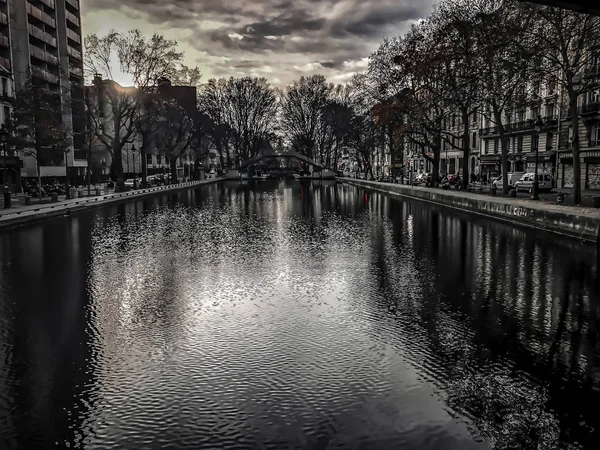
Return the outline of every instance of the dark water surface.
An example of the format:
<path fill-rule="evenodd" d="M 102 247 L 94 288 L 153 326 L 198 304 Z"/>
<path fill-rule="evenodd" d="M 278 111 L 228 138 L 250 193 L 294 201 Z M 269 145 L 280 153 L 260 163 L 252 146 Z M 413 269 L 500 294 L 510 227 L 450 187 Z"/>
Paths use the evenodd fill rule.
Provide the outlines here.
<path fill-rule="evenodd" d="M 594 250 L 419 203 L 408 202 L 345 185 L 271 181 L 255 185 L 225 184 L 103 209 L 0 234 L 0 449 L 85 448 L 89 449 L 342 448 L 428 450 L 597 448 L 600 437 L 600 293 L 597 257 Z"/>

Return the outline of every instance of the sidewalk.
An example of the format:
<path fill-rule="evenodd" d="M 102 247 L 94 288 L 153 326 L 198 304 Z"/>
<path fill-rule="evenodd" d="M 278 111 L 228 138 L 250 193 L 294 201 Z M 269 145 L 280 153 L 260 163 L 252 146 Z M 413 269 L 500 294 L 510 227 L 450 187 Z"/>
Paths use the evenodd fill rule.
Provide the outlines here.
<path fill-rule="evenodd" d="M 66 200 L 64 195 L 59 197 L 59 202 L 52 202 L 47 198 L 43 199 L 41 204 L 38 199 L 32 199 L 31 205 L 23 205 L 21 198 L 15 199 L 13 196 L 13 201 L 18 200 L 8 209 L 0 208 L 0 228 L 4 228 L 22 225 L 40 219 L 65 215 L 79 210 L 88 209 L 103 205 L 125 201 L 171 191 L 175 191 L 211 183 L 218 180 L 207 180 L 181 183 L 173 185 L 152 187 L 150 188 L 133 190 L 119 193 L 107 192 L 103 189 L 101 195 L 95 196 L 95 188 L 91 195 L 93 196 Z M 87 187 L 83 193 L 87 196 Z"/>

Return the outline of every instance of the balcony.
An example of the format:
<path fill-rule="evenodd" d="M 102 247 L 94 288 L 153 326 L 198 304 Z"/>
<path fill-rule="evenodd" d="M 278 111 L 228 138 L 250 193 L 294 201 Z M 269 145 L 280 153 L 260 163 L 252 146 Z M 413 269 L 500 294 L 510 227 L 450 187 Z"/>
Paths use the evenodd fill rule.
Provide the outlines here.
<path fill-rule="evenodd" d="M 78 18 L 73 14 L 67 11 L 66 12 L 66 16 L 67 20 L 74 24 L 78 27 L 80 26 L 80 22 Z"/>
<path fill-rule="evenodd" d="M 81 43 L 81 39 L 79 34 L 67 28 L 67 37 L 73 41 L 79 44 Z"/>
<path fill-rule="evenodd" d="M 70 46 L 68 46 L 67 49 L 68 55 L 78 60 L 82 60 L 82 57 L 81 52 Z"/>
<path fill-rule="evenodd" d="M 53 9 L 55 8 L 55 0 L 39 0 L 43 3 Z"/>
<path fill-rule="evenodd" d="M 9 38 L 5 35 L 4 34 L 0 34 L 0 46 L 3 47 L 9 48 L 10 46 Z"/>
<path fill-rule="evenodd" d="M 66 0 L 66 3 L 70 4 L 71 6 L 77 10 L 79 10 L 79 1 L 77 0 Z"/>
<path fill-rule="evenodd" d="M 580 109 L 580 113 L 583 115 L 596 114 L 600 113 L 600 102 L 591 102 L 584 104 Z"/>
<path fill-rule="evenodd" d="M 0 66 L 2 66 L 2 67 L 10 70 L 12 66 L 11 63 L 10 59 L 6 58 L 0 56 Z"/>
<path fill-rule="evenodd" d="M 548 115 L 546 115 L 543 119 L 544 124 L 543 125 L 544 128 L 552 127 L 556 127 L 558 124 L 558 115 L 552 114 Z"/>
<path fill-rule="evenodd" d="M 78 77 L 83 78 L 83 72 L 81 68 L 70 66 L 69 69 L 70 74 L 74 75 Z"/>
<path fill-rule="evenodd" d="M 49 82 L 50 83 L 58 84 L 60 80 L 58 76 L 39 68 L 33 72 L 33 76 L 37 77 Z"/>
<path fill-rule="evenodd" d="M 33 24 L 28 25 L 29 34 L 38 39 L 56 48 L 57 44 L 56 38 L 45 32 Z"/>
<path fill-rule="evenodd" d="M 35 46 L 30 44 L 29 48 L 31 56 L 54 65 L 58 65 L 58 59 L 56 56 L 49 53 Z"/>
<path fill-rule="evenodd" d="M 0 24 L 8 25 L 8 16 L 4 12 L 0 12 Z"/>
<path fill-rule="evenodd" d="M 37 19 L 54 28 L 56 28 L 56 23 L 54 19 L 49 15 L 38 8 L 27 2 L 27 12 L 33 17 Z"/>

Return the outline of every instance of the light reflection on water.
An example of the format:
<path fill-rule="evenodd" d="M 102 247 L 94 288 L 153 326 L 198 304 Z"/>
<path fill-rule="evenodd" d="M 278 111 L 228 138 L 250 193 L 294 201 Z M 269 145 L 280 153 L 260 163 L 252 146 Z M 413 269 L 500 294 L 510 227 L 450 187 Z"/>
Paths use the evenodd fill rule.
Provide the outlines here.
<path fill-rule="evenodd" d="M 255 185 L 223 184 L 103 210 L 0 235 L 0 312 L 3 361 L 0 371 L 0 440 L 21 449 L 68 445 L 84 448 L 161 448 L 175 443 L 178 448 L 397 448 L 414 449 L 527 448 L 562 449 L 577 441 L 586 449 L 597 437 L 598 414 L 591 412 L 598 403 L 598 267 L 592 253 L 503 225 L 492 224 L 422 204 L 402 201 L 346 185 L 270 181 Z"/>

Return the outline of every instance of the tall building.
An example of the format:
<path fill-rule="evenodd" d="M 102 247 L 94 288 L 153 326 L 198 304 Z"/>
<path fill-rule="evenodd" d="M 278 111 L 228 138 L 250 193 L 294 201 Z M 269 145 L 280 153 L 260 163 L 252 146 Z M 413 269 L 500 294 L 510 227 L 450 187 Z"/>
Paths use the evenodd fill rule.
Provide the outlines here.
<path fill-rule="evenodd" d="M 67 169 L 71 177 L 85 175 L 86 155 L 84 148 L 85 113 L 83 96 L 84 90 L 82 50 L 82 36 L 79 0 L 0 0 L 0 66 L 11 70 L 18 94 L 18 88 L 26 83 L 31 72 L 50 91 L 56 94 L 57 113 L 61 114 L 62 123 L 73 132 L 73 149 L 64 156 L 40 159 L 42 176 L 53 176 L 64 177 Z M 31 177 L 36 176 L 36 161 L 30 157 L 25 157 L 23 163 L 22 176 Z M 9 46 L 3 45 L 8 40 Z"/>

